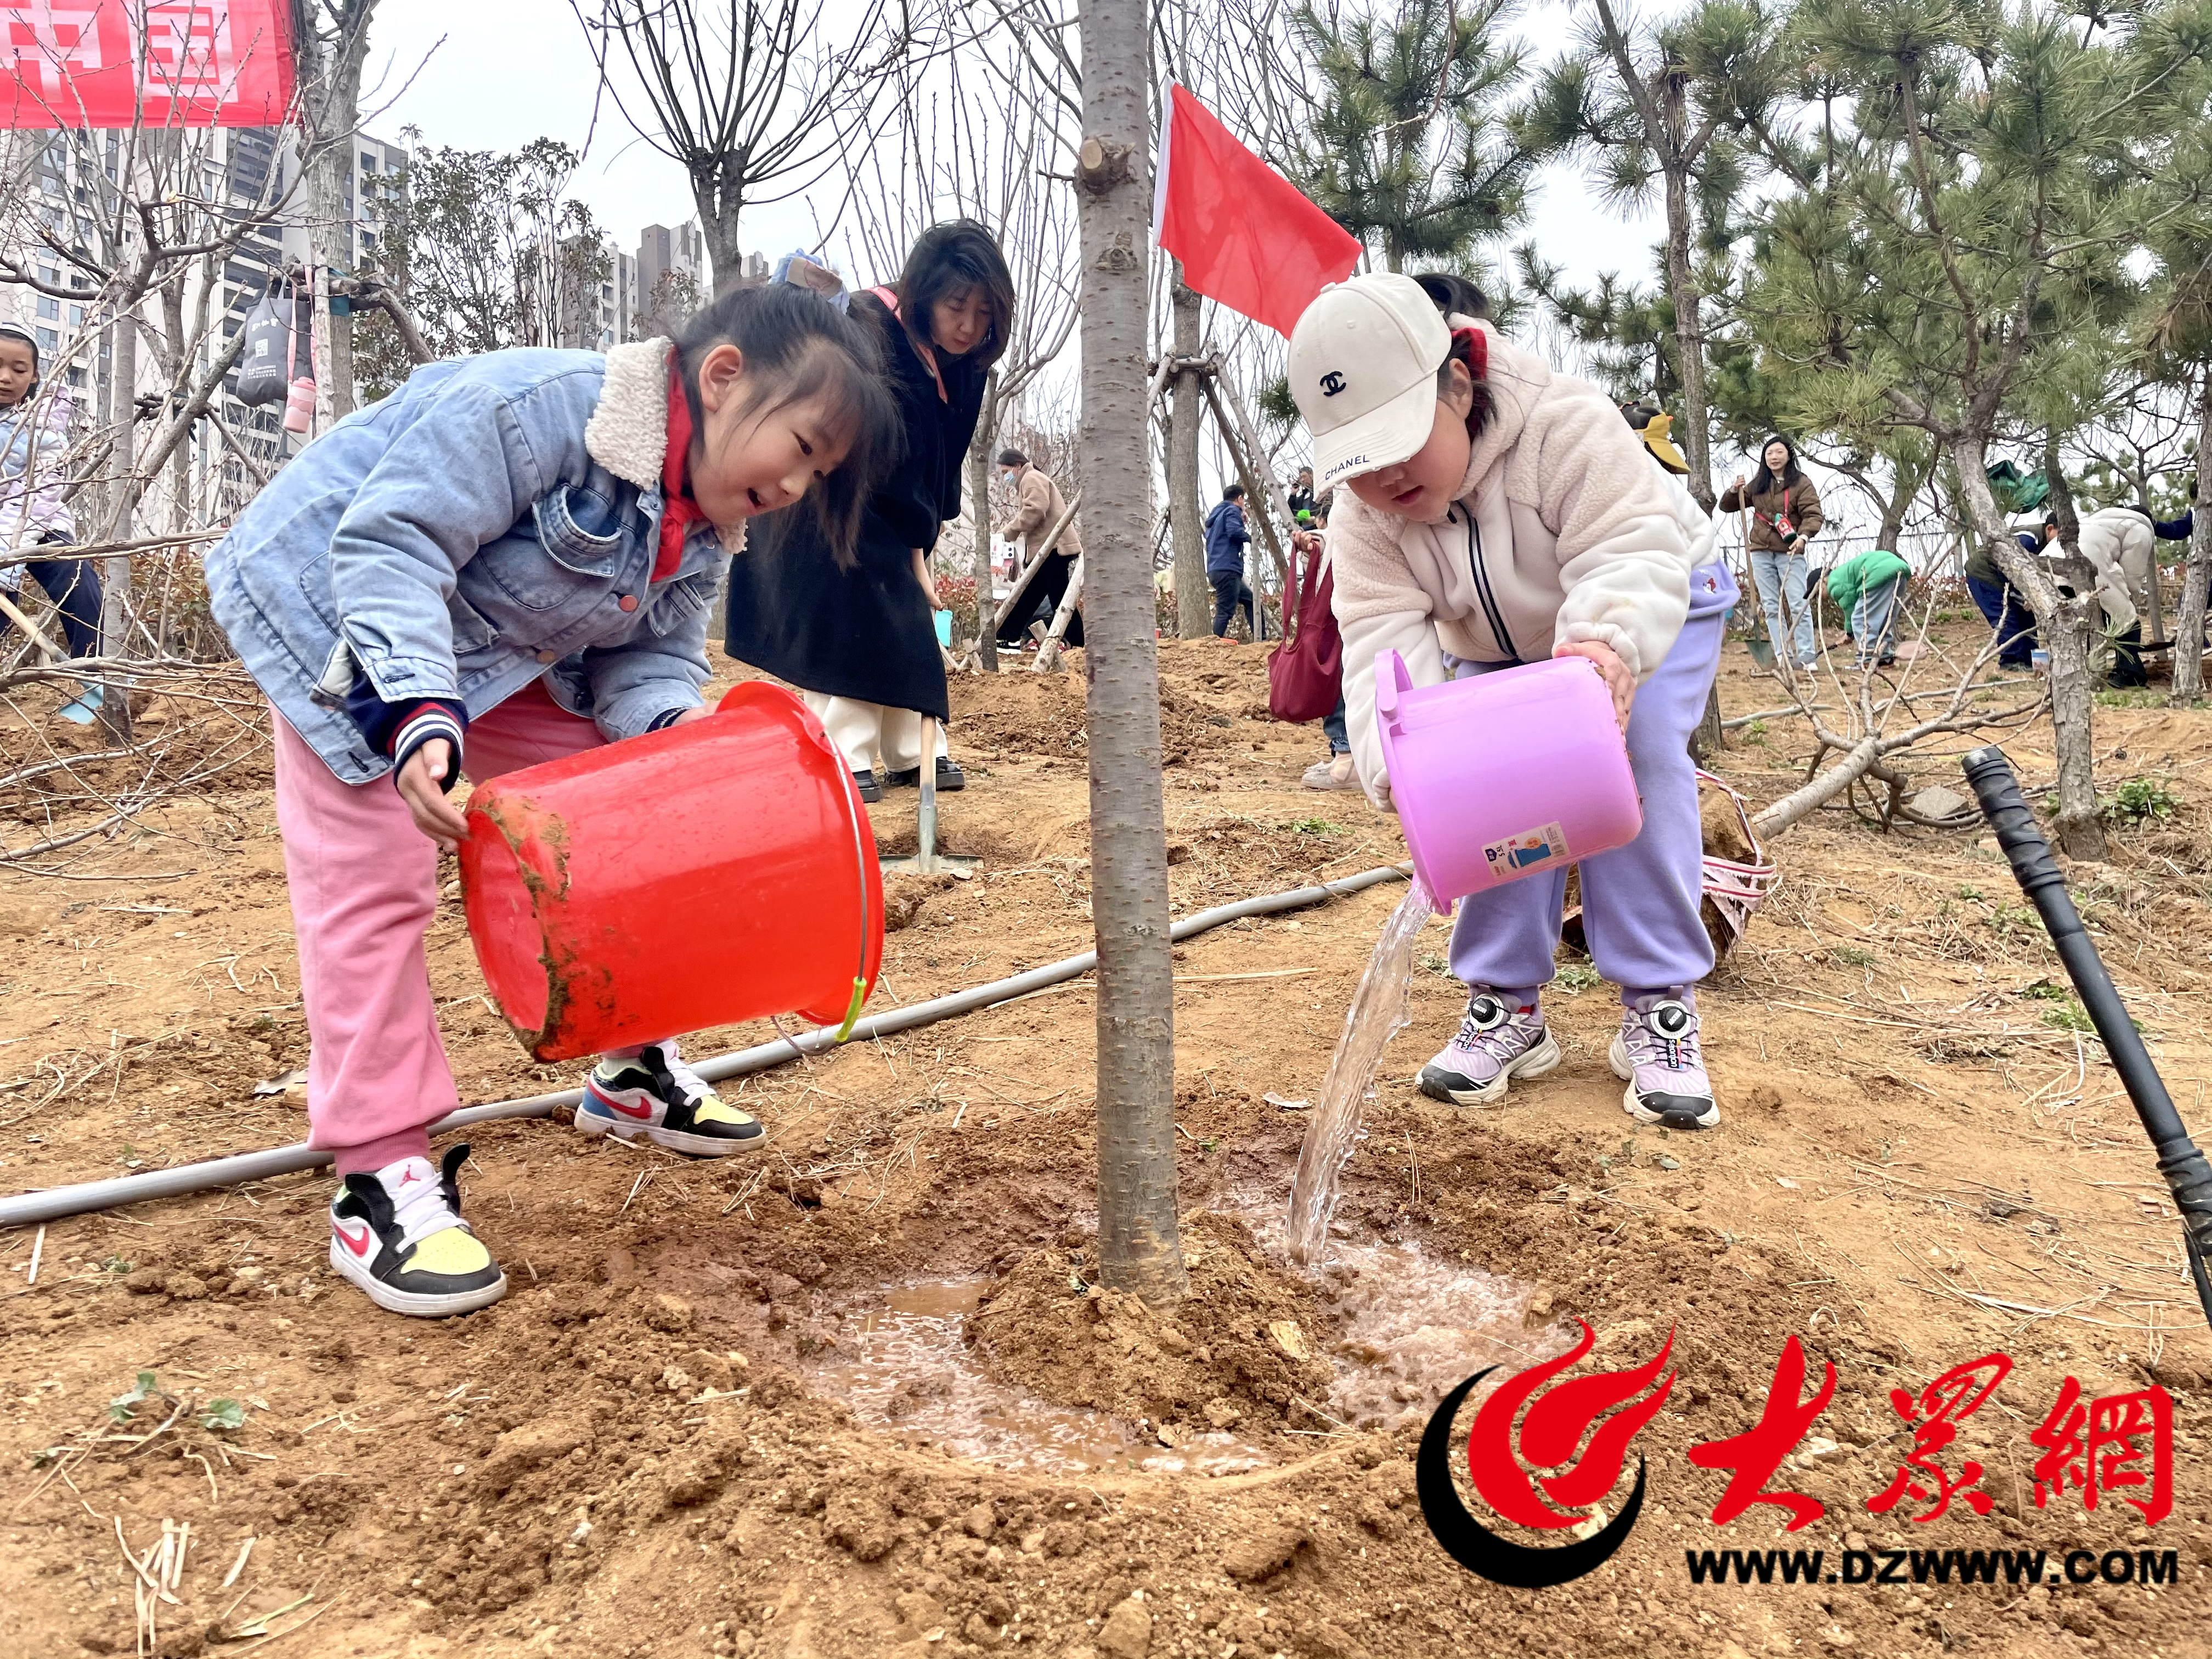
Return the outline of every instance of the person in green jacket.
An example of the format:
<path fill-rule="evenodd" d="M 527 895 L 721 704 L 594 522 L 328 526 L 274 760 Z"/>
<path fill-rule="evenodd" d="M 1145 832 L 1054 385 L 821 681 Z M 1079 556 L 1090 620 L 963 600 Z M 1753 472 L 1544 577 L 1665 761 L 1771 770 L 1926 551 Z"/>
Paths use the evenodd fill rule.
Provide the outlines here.
<path fill-rule="evenodd" d="M 1825 586 L 1831 602 L 1848 621 L 1849 631 L 1856 646 L 1856 666 L 1887 665 L 1894 661 L 1893 634 L 1899 599 L 1911 568 L 1899 554 L 1886 549 L 1872 549 L 1844 560 L 1825 573 Z"/>

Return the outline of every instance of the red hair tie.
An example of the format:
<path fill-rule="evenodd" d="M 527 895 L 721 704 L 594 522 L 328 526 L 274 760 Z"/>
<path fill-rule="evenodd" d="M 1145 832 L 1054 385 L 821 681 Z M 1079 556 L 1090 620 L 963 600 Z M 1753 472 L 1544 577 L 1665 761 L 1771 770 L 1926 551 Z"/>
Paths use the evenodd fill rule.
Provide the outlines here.
<path fill-rule="evenodd" d="M 1451 356 L 1459 358 L 1467 363 L 1474 378 L 1480 382 L 1486 378 L 1487 362 L 1487 338 L 1479 327 L 1470 327 L 1451 330 Z"/>

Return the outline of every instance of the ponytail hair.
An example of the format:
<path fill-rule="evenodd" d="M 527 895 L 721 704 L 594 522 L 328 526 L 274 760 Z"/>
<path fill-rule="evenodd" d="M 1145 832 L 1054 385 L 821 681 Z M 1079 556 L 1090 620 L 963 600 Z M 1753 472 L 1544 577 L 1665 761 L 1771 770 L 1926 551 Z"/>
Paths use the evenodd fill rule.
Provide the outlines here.
<path fill-rule="evenodd" d="M 1466 420 L 1470 439 L 1480 435 L 1491 416 L 1494 404 L 1487 384 L 1487 342 L 1479 329 L 1453 325 L 1451 349 L 1438 371 L 1438 392 L 1449 388 L 1449 363 L 1459 361 L 1468 370 L 1473 386 L 1473 402 Z M 1476 321 L 1486 319 L 1491 310 L 1486 298 L 1471 281 L 1451 272 L 1421 273 L 1413 278 L 1449 324 L 1455 316 Z"/>
<path fill-rule="evenodd" d="M 821 296 L 798 286 L 784 283 L 726 291 L 692 317 L 676 339 L 676 368 L 697 433 L 706 431 L 698 385 L 699 365 L 717 345 L 732 344 L 742 354 L 749 391 L 739 416 L 758 418 L 818 398 L 835 436 L 847 441 L 846 459 L 841 465 L 811 486 L 804 500 L 840 568 L 853 569 L 862 514 L 868 496 L 902 458 L 902 434 L 895 403 L 886 388 L 881 347 L 873 330 L 847 317 Z"/>

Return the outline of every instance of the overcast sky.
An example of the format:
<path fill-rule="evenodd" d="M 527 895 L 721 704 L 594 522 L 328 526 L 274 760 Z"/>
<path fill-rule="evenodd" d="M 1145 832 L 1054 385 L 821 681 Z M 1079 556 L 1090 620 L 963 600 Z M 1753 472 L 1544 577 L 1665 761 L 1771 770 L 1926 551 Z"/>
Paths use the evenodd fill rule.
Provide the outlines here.
<path fill-rule="evenodd" d="M 649 223 L 679 224 L 696 216 L 682 169 L 637 137 L 610 101 L 599 98 L 592 58 L 569 6 L 556 0 L 382 0 L 376 11 L 368 83 L 384 78 L 380 96 L 363 90 L 364 123 L 374 136 L 396 141 L 402 125 L 418 125 L 426 143 L 474 149 L 514 149 L 538 136 L 552 137 L 590 150 L 572 188 L 619 244 L 634 251 L 641 228 Z M 1625 222 L 1585 194 L 1571 172 L 1554 168 L 1544 178 L 1529 232 L 1544 255 L 1585 283 L 1602 270 L 1626 269 L 1639 280 L 1649 280 L 1655 224 Z M 748 210 L 745 246 L 773 254 L 812 241 L 813 221 L 802 199 Z M 1548 46 L 1566 34 L 1566 5 L 1548 0 L 1522 21 L 1524 34 Z M 872 281 L 891 273 L 853 273 Z"/>

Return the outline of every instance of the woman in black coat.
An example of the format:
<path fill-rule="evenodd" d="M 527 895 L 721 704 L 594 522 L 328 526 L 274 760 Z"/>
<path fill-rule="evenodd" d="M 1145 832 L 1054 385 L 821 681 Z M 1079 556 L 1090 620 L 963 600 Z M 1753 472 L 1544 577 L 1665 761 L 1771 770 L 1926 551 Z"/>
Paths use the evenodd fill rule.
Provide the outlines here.
<path fill-rule="evenodd" d="M 873 766 L 879 753 L 891 787 L 919 782 L 922 717 L 939 721 L 936 787 L 958 790 L 965 779 L 948 757 L 942 726 L 950 715 L 946 679 L 932 614 L 938 602 L 927 563 L 943 523 L 959 515 L 964 459 L 978 420 L 988 374 L 1009 337 L 1014 304 L 1012 278 L 994 240 L 983 226 L 963 219 L 933 227 L 916 241 L 895 289 L 874 289 L 853 297 L 852 314 L 881 331 L 890 386 L 901 412 L 906 456 L 868 500 L 853 567 L 840 568 L 806 514 L 789 509 L 751 521 L 748 550 L 732 563 L 724 646 L 727 653 L 799 688 L 853 769 L 865 799 L 880 799 Z"/>

